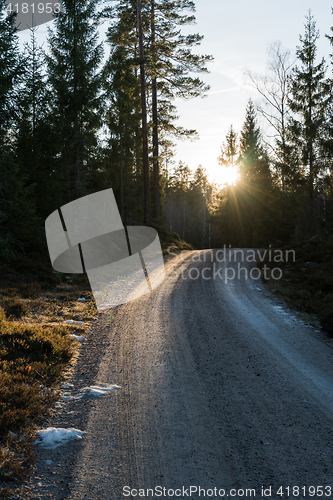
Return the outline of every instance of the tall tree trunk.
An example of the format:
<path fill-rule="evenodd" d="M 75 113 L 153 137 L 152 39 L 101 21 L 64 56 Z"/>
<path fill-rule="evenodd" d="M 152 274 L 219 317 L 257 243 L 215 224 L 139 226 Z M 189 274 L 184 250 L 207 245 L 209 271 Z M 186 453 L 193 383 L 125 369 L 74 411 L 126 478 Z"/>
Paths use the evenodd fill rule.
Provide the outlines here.
<path fill-rule="evenodd" d="M 137 0 L 137 9 L 138 31 L 139 46 L 140 68 L 141 97 L 142 125 L 143 153 L 144 200 L 144 222 L 149 224 L 151 221 L 151 213 L 150 190 L 149 164 L 148 151 L 147 121 L 145 86 L 144 54 L 143 41 L 142 21 L 141 16 L 141 0 Z"/>
<path fill-rule="evenodd" d="M 153 73 L 152 78 L 152 107 L 153 129 L 153 217 L 156 218 L 160 217 L 160 204 L 159 165 L 158 134 L 158 123 L 157 100 L 157 87 L 156 64 L 156 59 L 155 26 L 155 0 L 151 0 L 151 34 L 152 56 Z"/>
<path fill-rule="evenodd" d="M 316 233 L 315 215 L 314 200 L 314 166 L 313 143 L 313 136 L 312 113 L 312 93 L 311 82 L 308 88 L 309 112 L 309 120 L 308 140 L 308 144 L 309 170 L 309 196 L 310 210 L 308 226 L 309 228 L 309 233 L 312 238 Z M 312 72 L 311 74 L 311 81 L 312 83 Z"/>
<path fill-rule="evenodd" d="M 32 91 L 33 97 L 33 106 L 32 127 L 32 133 L 33 137 L 35 135 L 36 123 L 36 80 L 35 76 L 36 72 L 36 38 L 35 34 L 36 30 L 33 26 L 30 30 L 32 32 L 33 36 L 33 48 L 32 46 L 33 54 L 33 63 L 32 61 L 33 67 L 32 77 L 33 79 L 33 87 Z M 32 20 L 32 25 L 33 23 L 33 18 Z"/>
<path fill-rule="evenodd" d="M 123 140 L 122 123 L 120 119 L 119 121 L 119 125 L 120 147 L 120 213 L 123 224 L 125 224 L 124 217 L 124 163 L 123 144 Z"/>
<path fill-rule="evenodd" d="M 82 151 L 81 136 L 81 130 L 79 116 L 79 111 L 77 99 L 78 92 L 77 85 L 78 73 L 77 62 L 77 41 L 76 36 L 77 32 L 76 19 L 76 0 L 73 0 L 73 16 L 74 14 L 73 23 L 74 47 L 73 61 L 74 65 L 74 123 L 74 135 L 75 139 L 74 156 L 74 192 L 78 198 L 82 193 L 82 178 L 81 165 L 82 161 L 81 156 Z"/>

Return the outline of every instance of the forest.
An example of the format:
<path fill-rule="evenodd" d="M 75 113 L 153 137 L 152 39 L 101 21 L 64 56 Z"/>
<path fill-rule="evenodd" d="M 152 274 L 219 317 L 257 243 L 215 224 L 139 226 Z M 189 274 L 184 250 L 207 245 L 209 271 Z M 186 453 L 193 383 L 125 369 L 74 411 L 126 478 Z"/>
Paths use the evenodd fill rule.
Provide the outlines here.
<path fill-rule="evenodd" d="M 316 472 L 323 457 L 321 453 L 314 462 L 297 462 L 302 443 L 282 433 L 309 411 L 307 405 L 296 406 L 296 384 L 286 391 L 284 367 L 266 369 L 262 346 L 267 330 L 278 342 L 286 335 L 289 354 L 294 337 L 309 361 L 314 338 L 304 347 L 310 337 L 297 321 L 287 328 L 280 305 L 260 325 L 256 312 L 270 290 L 302 315 L 321 334 L 320 327 L 332 337 L 333 333 L 333 65 L 333 26 L 324 36 L 327 43 L 327 61 L 317 55 L 319 33 L 311 11 L 300 13 L 305 23 L 294 55 L 283 47 L 283 42 L 271 44 L 266 74 L 246 73 L 247 82 L 252 87 L 239 131 L 231 123 L 225 137 L 219 138 L 221 183 L 212 183 L 204 167 L 175 161 L 177 140 L 196 140 L 198 131 L 178 125 L 177 99 L 192 100 L 194 109 L 196 100 L 209 92 L 205 79 L 215 55 L 199 53 L 203 36 L 195 30 L 195 3 L 191 0 L 61 0 L 62 8 L 48 28 L 47 41 L 41 46 L 37 43 L 36 26 L 30 29 L 30 43 L 20 44 L 16 11 L 9 11 L 7 0 L 0 0 L 0 471 L 0 498 L 20 498 L 12 490 L 33 467 L 35 435 L 42 419 L 62 395 L 60 385 L 71 360 L 87 336 L 80 379 L 89 363 L 98 370 L 105 353 L 106 340 L 121 338 L 119 359 L 120 386 L 131 387 L 132 364 L 124 360 L 134 345 L 157 349 L 145 373 L 158 373 L 158 366 L 164 367 L 161 380 L 171 367 L 172 381 L 180 395 L 190 392 L 181 376 L 193 372 L 174 372 L 174 366 L 182 366 L 180 353 L 185 337 L 203 362 L 204 378 L 194 378 L 193 394 L 199 393 L 196 380 L 202 380 L 213 409 L 214 390 L 220 405 L 206 414 L 244 418 L 244 436 L 249 434 L 253 422 L 259 422 L 249 453 L 248 479 L 255 477 L 252 462 L 263 455 L 262 426 L 274 412 L 280 433 L 295 451 L 297 470 Z M 158 229 L 164 254 L 172 244 L 179 250 L 233 247 L 267 249 L 259 253 L 258 266 L 276 267 L 269 257 L 273 249 L 286 249 L 297 257 L 293 261 L 279 262 L 280 274 L 264 284 L 252 280 L 243 310 L 234 299 L 242 288 L 209 286 L 213 281 L 187 280 L 152 292 L 158 294 L 127 309 L 111 308 L 97 318 L 97 310 L 86 275 L 59 273 L 51 268 L 45 235 L 45 219 L 56 209 L 78 198 L 112 187 L 124 225 L 148 225 Z M 229 402 L 252 387 L 273 377 L 270 386 L 275 399 L 263 417 L 268 394 L 258 399 L 256 391 L 229 410 Z M 317 419 L 313 436 L 304 453 L 310 461 L 318 444 Z M 278 462 L 273 452 L 272 466 L 258 465 L 258 479 L 266 466 L 268 484 Z M 214 378 L 240 372 L 238 391 L 232 374 L 230 394 L 223 392 L 228 378 Z M 292 448 L 276 449 L 278 458 L 284 453 L 289 474 Z M 245 441 L 237 433 L 234 449 L 243 458 Z M 180 415 L 188 415 L 185 399 L 174 414 L 177 430 Z M 317 365 L 309 364 L 308 373 L 325 372 L 317 352 Z M 312 425 L 308 416 L 300 433 L 302 440 Z M 247 319 L 252 292 L 256 293 L 256 306 Z M 213 461 L 211 449 L 202 463 L 210 467 Z M 313 398 L 314 420 L 322 410 Z M 327 339 L 323 333 L 318 339 L 322 353 Z M 214 417 L 208 427 L 210 437 L 218 421 Z M 280 448 L 280 435 L 267 433 Z M 156 404 L 150 413 L 145 405 L 144 415 L 157 415 Z M 202 407 L 202 399 L 193 400 L 192 408 Z M 225 315 L 225 304 L 232 304 L 231 314 Z M 256 329 L 261 332 L 256 341 L 250 340 Z M 224 183 L 223 172 L 234 174 Z M 132 409 L 128 406 L 128 415 L 141 415 Z M 146 353 L 132 359 L 148 360 Z M 149 391 L 155 379 L 147 377 Z M 332 465 L 328 457 L 325 478 Z M 257 401 L 259 410 L 254 414 L 253 401 Z M 100 343 L 101 359 L 95 356 Z M 312 477 L 301 484 L 314 484 Z M 304 387 L 313 382 L 304 377 Z M 291 399 L 284 407 L 286 393 Z M 196 443 L 205 442 L 204 433 Z M 106 35 L 101 41 L 101 25 Z M 158 346 L 166 346 L 165 356 Z M 294 372 L 301 372 L 297 361 Z M 150 394 L 145 401 L 156 401 Z M 225 437 L 218 424 L 218 435 Z M 329 443 L 326 433 L 322 443 Z"/>
<path fill-rule="evenodd" d="M 220 186 L 209 182 L 206 170 L 199 165 L 194 173 L 183 161 L 170 170 L 175 152 L 175 139 L 195 137 L 197 131 L 184 129 L 177 124 L 176 98 L 189 99 L 204 95 L 209 88 L 203 80 L 214 55 L 200 55 L 195 52 L 204 36 L 199 34 L 182 35 L 182 27 L 195 22 L 195 4 L 190 0 L 111 0 L 102 4 L 95 0 L 62 0 L 63 12 L 56 14 L 48 35 L 47 46 L 39 47 L 36 41 L 36 28 L 31 29 L 31 41 L 21 51 L 13 12 L 8 14 L 5 0 L 1 0 L 0 39 L 0 252 L 2 261 L 13 261 L 18 254 L 46 253 L 44 221 L 51 212 L 76 198 L 107 188 L 113 188 L 124 225 L 146 224 L 164 228 L 177 233 L 196 248 L 221 247 L 225 244 L 241 247 L 260 247 L 307 240 L 317 235 L 326 238 L 332 236 L 333 216 L 332 167 L 333 127 L 332 70 L 324 59 L 317 61 L 317 42 L 319 35 L 314 17 L 308 11 L 294 62 L 289 53 L 278 43 L 271 46 L 269 68 L 265 77 L 248 72 L 248 79 L 256 89 L 261 103 L 257 107 L 250 98 L 244 113 L 243 128 L 237 132 L 231 124 L 226 137 L 221 139 L 220 166 L 239 170 L 237 182 Z M 98 28 L 102 21 L 106 27 L 106 41 L 100 42 Z M 328 58 L 333 44 L 333 34 L 326 34 Z M 259 118 L 266 124 L 264 132 L 258 126 Z"/>

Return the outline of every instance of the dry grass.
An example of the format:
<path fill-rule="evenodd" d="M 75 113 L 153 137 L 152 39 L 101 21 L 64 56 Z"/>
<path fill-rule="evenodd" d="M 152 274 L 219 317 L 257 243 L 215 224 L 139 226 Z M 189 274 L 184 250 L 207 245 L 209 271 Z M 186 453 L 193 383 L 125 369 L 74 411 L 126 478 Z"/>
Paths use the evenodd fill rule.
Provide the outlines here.
<path fill-rule="evenodd" d="M 59 322 L 71 319 L 82 321 L 89 321 L 97 312 L 91 291 L 87 288 L 84 288 L 80 285 L 65 282 L 51 288 L 47 287 L 42 288 L 39 283 L 31 282 L 33 283 L 24 283 L 16 288 L 3 286 L 0 287 L 0 305 L 6 312 L 7 317 L 14 321 L 20 320 L 25 323 L 39 323 L 41 324 Z M 87 302 L 80 302 L 76 299 L 84 297 Z"/>
<path fill-rule="evenodd" d="M 29 308 L 27 304 L 18 298 L 16 297 L 12 297 L 8 298 L 4 298 L 3 301 L 2 300 L 7 315 L 10 317 L 17 318 L 21 318 L 27 315 L 29 311 Z"/>
<path fill-rule="evenodd" d="M 51 265 L 43 264 L 37 266 L 35 261 L 31 262 L 24 258 L 14 265 L 0 265 L 1 282 L 0 287 L 0 498 L 12 498 L 17 484 L 32 467 L 34 458 L 33 449 L 36 427 L 42 417 L 59 397 L 58 389 L 61 378 L 78 345 L 69 335 L 72 331 L 83 332 L 97 312 L 87 278 L 80 276 L 66 276 L 52 271 Z M 63 324 L 68 319 L 83 321 L 84 325 Z M 84 297 L 86 302 L 77 301 L 79 297 Z"/>
<path fill-rule="evenodd" d="M 60 325 L 53 326 L 37 325 L 29 325 L 8 320 L 5 315 L 4 310 L 0 308 L 0 480 L 16 480 L 28 472 L 32 464 L 34 435 L 34 422 L 55 400 L 57 395 L 53 388 L 57 386 L 64 369 L 71 358 L 73 353 L 73 344 L 69 336 L 67 327 Z"/>

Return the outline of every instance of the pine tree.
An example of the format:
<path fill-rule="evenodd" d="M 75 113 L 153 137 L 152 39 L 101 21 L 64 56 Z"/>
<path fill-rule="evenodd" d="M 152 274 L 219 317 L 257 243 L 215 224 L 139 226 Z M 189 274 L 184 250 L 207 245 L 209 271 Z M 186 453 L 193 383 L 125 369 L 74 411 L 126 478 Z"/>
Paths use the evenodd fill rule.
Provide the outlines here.
<path fill-rule="evenodd" d="M 195 130 L 186 130 L 181 127 L 177 127 L 174 122 L 177 118 L 176 109 L 173 102 L 176 97 L 188 98 L 202 95 L 208 88 L 199 78 L 193 77 L 193 73 L 206 71 L 205 63 L 212 57 L 192 54 L 192 48 L 200 43 L 202 37 L 198 35 L 181 36 L 179 27 L 194 22 L 194 15 L 184 15 L 183 11 L 194 12 L 194 3 L 188 0 L 142 0 L 142 24 L 144 39 L 144 59 L 139 56 L 138 43 L 137 22 L 135 18 L 136 8 L 136 0 L 121 0 L 113 7 L 108 7 L 103 14 L 110 17 L 110 26 L 108 32 L 108 40 L 113 50 L 117 46 L 125 46 L 134 48 L 133 59 L 128 64 L 134 62 L 138 65 L 144 63 L 147 88 L 151 97 L 151 120 L 149 144 L 153 159 L 153 189 L 153 216 L 158 219 L 160 212 L 160 185 L 161 181 L 160 166 L 163 148 L 159 147 L 172 135 L 185 137 L 195 134 Z"/>
<path fill-rule="evenodd" d="M 123 219 L 126 223 L 141 223 L 144 219 L 144 190 L 143 167 L 142 114 L 141 105 L 140 82 L 138 68 L 138 41 L 136 29 L 137 23 L 137 13 L 136 2 L 133 0 L 130 4 L 126 2 L 119 3 L 114 10 L 106 9 L 103 16 L 110 16 L 110 22 L 107 34 L 107 40 L 110 45 L 110 55 L 104 67 L 105 111 L 105 121 L 109 138 L 105 150 L 105 156 L 108 160 L 105 164 L 105 176 L 112 178 L 112 182 Z"/>
<path fill-rule="evenodd" d="M 123 123 L 126 128 L 126 134 L 127 148 L 122 148 L 120 165 L 121 169 L 126 159 L 130 162 L 132 157 L 132 170 L 136 184 L 132 198 L 136 203 L 135 218 L 142 214 L 141 221 L 149 222 L 151 218 L 150 187 L 150 175 L 148 151 L 148 130 L 146 100 L 145 56 L 146 48 L 139 40 L 143 41 L 141 30 L 139 35 L 139 25 L 146 32 L 146 27 L 141 25 L 146 21 L 141 15 L 141 3 L 136 0 L 119 1 L 115 6 L 104 9 L 103 15 L 109 18 L 110 22 L 107 34 L 107 40 L 111 48 L 110 56 L 104 70 L 105 81 L 107 81 L 108 112 L 115 113 Z M 120 205 L 122 206 L 123 193 L 131 184 L 133 176 L 126 176 L 126 188 L 122 180 L 123 176 L 120 170 Z M 118 148 L 123 141 L 125 136 L 120 136 L 119 132 L 111 134 L 115 141 L 118 136 Z M 113 124 L 108 120 L 108 127 L 110 131 L 119 125 Z M 114 141 L 113 150 L 117 147 Z M 140 136 L 142 141 L 137 142 Z"/>
<path fill-rule="evenodd" d="M 147 117 L 146 94 L 145 64 L 144 56 L 145 57 L 144 47 L 142 14 L 141 5 L 141 0 L 137 0 L 136 4 L 137 18 L 137 28 L 138 36 L 139 56 L 140 78 L 141 108 L 142 122 L 142 133 L 143 155 L 143 167 L 144 189 L 144 223 L 151 223 L 151 208 L 150 185 L 149 159 L 148 154 L 148 134 Z"/>
<path fill-rule="evenodd" d="M 92 168 L 94 152 L 98 144 L 97 137 L 97 132 L 100 126 L 101 102 L 100 96 L 101 86 L 101 77 L 99 69 L 103 53 L 102 44 L 98 44 L 98 36 L 96 16 L 96 0 L 62 0 L 63 11 L 55 16 L 55 30 L 49 30 L 49 42 L 50 50 L 47 56 L 48 74 L 48 81 L 52 97 L 52 106 L 53 125 L 58 141 L 58 164 L 63 171 L 64 185 L 64 199 L 68 201 L 82 195 L 87 188 L 88 175 Z"/>
<path fill-rule="evenodd" d="M 132 60 L 131 46 L 116 46 L 112 51 L 110 57 L 105 66 L 104 71 L 105 78 L 104 83 L 106 103 L 105 122 L 108 132 L 108 138 L 105 150 L 105 161 L 104 177 L 109 178 L 114 189 L 116 198 L 118 202 L 122 219 L 126 224 L 139 223 L 144 219 L 143 208 L 142 146 L 140 127 L 141 116 L 139 83 Z"/>
<path fill-rule="evenodd" d="M 209 88 L 197 77 L 193 77 L 191 73 L 207 72 L 206 63 L 211 60 L 212 56 L 192 54 L 193 47 L 199 45 L 203 37 L 198 34 L 183 36 L 179 30 L 180 26 L 193 24 L 195 20 L 194 14 L 196 5 L 190 0 L 149 0 L 150 8 L 150 60 L 148 66 L 148 71 L 151 77 L 152 99 L 153 145 L 153 199 L 154 217 L 160 217 L 159 170 L 159 125 L 158 121 L 159 111 L 158 101 L 167 98 L 170 102 L 176 97 L 188 98 L 201 96 Z M 181 131 L 179 128 L 176 132 L 189 135 L 192 131 Z"/>

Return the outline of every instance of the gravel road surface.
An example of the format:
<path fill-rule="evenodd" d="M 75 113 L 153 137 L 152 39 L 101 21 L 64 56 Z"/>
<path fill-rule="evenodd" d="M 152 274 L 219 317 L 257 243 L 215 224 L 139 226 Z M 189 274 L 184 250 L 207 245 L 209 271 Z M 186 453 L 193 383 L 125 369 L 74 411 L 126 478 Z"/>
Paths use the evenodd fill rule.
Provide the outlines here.
<path fill-rule="evenodd" d="M 56 409 L 44 426 L 74 427 L 87 432 L 81 441 L 52 450 L 38 450 L 36 470 L 27 489 L 40 499 L 120 500 L 126 498 L 254 498 L 330 498 L 333 494 L 333 342 L 326 334 L 303 322 L 267 291 L 261 281 L 244 277 L 255 264 L 244 262 L 246 255 L 232 250 L 227 259 L 221 259 L 221 253 L 202 251 L 171 258 L 166 264 L 167 275 L 163 283 L 152 293 L 134 301 L 98 315 L 87 334 L 73 371 L 67 380 L 74 385 L 73 393 L 79 393 L 80 388 L 99 383 L 116 384 L 122 388 L 99 398 L 87 397 L 66 402 L 65 406 Z M 237 280 L 238 262 L 244 268 Z"/>

